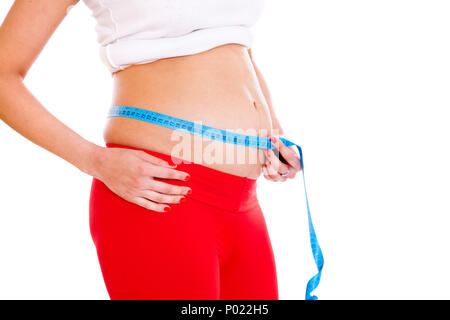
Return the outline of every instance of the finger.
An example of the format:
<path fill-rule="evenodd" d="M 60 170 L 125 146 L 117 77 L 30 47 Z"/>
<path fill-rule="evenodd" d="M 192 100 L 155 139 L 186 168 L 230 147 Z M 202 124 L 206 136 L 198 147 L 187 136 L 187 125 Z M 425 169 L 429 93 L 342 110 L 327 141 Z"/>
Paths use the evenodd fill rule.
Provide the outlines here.
<path fill-rule="evenodd" d="M 266 166 L 268 173 L 269 177 L 273 180 L 275 181 L 279 181 L 281 177 L 280 176 L 276 170 L 269 164 L 266 165 Z"/>
<path fill-rule="evenodd" d="M 271 166 L 278 172 L 281 174 L 282 173 L 287 173 L 289 170 L 289 166 L 281 162 L 279 158 L 277 157 L 272 149 L 268 150 L 267 148 L 267 155 L 270 165 Z"/>
<path fill-rule="evenodd" d="M 264 178 L 269 179 L 267 180 L 271 180 L 271 178 L 270 178 L 265 164 L 264 166 L 263 164 L 262 169 L 262 170 Z"/>
<path fill-rule="evenodd" d="M 171 207 L 166 205 L 158 204 L 141 197 L 136 197 L 133 199 L 133 203 L 134 203 L 149 210 L 155 211 L 158 212 L 167 212 L 171 210 Z"/>
<path fill-rule="evenodd" d="M 142 172 L 144 175 L 148 175 L 154 177 L 166 179 L 174 179 L 186 181 L 189 180 L 190 176 L 188 173 L 178 170 L 161 166 L 158 166 L 150 164 L 146 166 Z"/>
<path fill-rule="evenodd" d="M 170 203 L 168 204 L 180 203 L 180 201 L 184 201 L 185 197 L 183 196 L 177 196 L 164 194 L 150 190 L 141 190 L 138 194 L 139 196 L 147 199 L 153 201 L 151 202 L 160 203 Z"/>
<path fill-rule="evenodd" d="M 294 179 L 296 175 L 297 171 L 290 169 L 289 172 L 285 177 L 290 179 Z"/>
<path fill-rule="evenodd" d="M 283 157 L 288 163 L 291 166 L 297 171 L 301 170 L 300 159 L 297 154 L 294 150 L 288 147 L 278 138 L 274 136 L 270 138 L 272 143 L 275 143 L 278 150 Z"/>
<path fill-rule="evenodd" d="M 141 158 L 142 159 L 155 165 L 172 168 L 174 168 L 178 165 L 174 164 L 172 165 L 168 162 L 162 159 L 149 154 L 144 151 L 141 151 L 141 149 L 138 153 Z"/>
<path fill-rule="evenodd" d="M 150 178 L 149 188 L 157 192 L 166 194 L 179 195 L 187 195 L 191 193 L 192 193 L 192 189 L 188 187 L 182 186 L 178 186 L 174 185 L 164 182 L 151 179 Z"/>

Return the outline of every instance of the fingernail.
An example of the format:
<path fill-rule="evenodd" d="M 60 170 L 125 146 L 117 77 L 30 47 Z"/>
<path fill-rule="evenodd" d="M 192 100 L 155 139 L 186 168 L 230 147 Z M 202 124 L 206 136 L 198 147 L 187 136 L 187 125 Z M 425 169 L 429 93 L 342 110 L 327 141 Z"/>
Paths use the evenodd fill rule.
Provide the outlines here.
<path fill-rule="evenodd" d="M 185 181 L 189 181 L 190 179 L 190 175 L 187 175 L 184 180 Z"/>
<path fill-rule="evenodd" d="M 180 199 L 179 203 L 184 203 L 186 201 L 186 197 L 185 199 L 184 197 Z"/>
<path fill-rule="evenodd" d="M 169 160 L 168 165 L 173 168 L 177 167 L 177 164 L 174 163 L 170 161 Z"/>
<path fill-rule="evenodd" d="M 169 212 L 171 209 L 171 207 L 167 206 L 165 208 L 164 206 L 164 211 L 167 212 Z"/>
<path fill-rule="evenodd" d="M 192 194 L 192 189 L 189 189 L 187 192 L 188 195 Z"/>
<path fill-rule="evenodd" d="M 275 137 L 271 137 L 270 139 L 272 143 L 276 143 L 276 138 Z"/>

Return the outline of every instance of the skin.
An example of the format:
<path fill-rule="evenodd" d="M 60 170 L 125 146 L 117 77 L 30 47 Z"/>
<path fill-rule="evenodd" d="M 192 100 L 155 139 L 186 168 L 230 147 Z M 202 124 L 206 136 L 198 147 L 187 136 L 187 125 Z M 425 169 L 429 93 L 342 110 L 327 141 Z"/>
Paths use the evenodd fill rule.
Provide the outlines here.
<path fill-rule="evenodd" d="M 256 163 L 248 160 L 252 151 L 248 147 L 234 146 L 234 152 L 244 152 L 246 161 L 242 163 L 210 163 L 208 157 L 208 145 L 215 143 L 215 147 L 225 149 L 225 144 L 203 138 L 200 149 L 191 145 L 190 151 L 176 156 L 180 159 L 195 162 L 221 171 L 255 180 L 262 173 L 268 180 L 281 181 L 294 177 L 301 170 L 298 155 L 293 147 L 287 147 L 275 136 L 281 136 L 283 131 L 275 115 L 269 91 L 261 73 L 254 63 L 251 52 L 241 45 L 229 44 L 194 55 L 164 59 L 151 63 L 131 66 L 114 74 L 114 88 L 113 105 L 123 105 L 140 107 L 192 121 L 200 121 L 206 125 L 227 130 L 254 130 L 257 135 L 270 137 L 288 163 L 282 163 L 271 150 L 257 149 L 258 155 Z M 27 139 L 67 161 L 83 172 L 103 181 L 113 192 L 128 201 L 157 212 L 170 211 L 170 204 L 182 201 L 192 191 L 188 187 L 178 186 L 154 180 L 153 177 L 183 180 L 188 179 L 188 174 L 179 170 L 167 162 L 139 150 L 101 147 L 83 138 L 47 111 L 26 87 L 23 82 L 30 68 L 55 30 L 67 14 L 68 8 L 78 2 L 73 0 L 16 0 L 0 28 L 0 119 Z M 107 119 L 104 131 L 105 142 L 122 144 L 169 154 L 179 142 L 172 139 L 173 130 L 136 120 L 118 117 Z"/>

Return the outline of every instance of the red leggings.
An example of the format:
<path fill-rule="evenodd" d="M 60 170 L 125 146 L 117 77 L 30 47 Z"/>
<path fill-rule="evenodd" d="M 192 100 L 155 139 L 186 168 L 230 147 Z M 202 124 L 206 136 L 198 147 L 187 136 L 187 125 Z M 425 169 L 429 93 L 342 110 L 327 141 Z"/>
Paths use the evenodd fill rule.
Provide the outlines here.
<path fill-rule="evenodd" d="M 160 300 L 217 299 L 267 299 L 278 300 L 278 294 L 276 269 L 273 252 L 264 217 L 257 199 L 256 188 L 256 180 L 226 173 L 194 163 L 183 162 L 175 168 L 188 173 L 192 176 L 188 182 L 171 179 L 154 178 L 175 185 L 191 186 L 192 194 L 187 196 L 187 201 L 180 204 L 171 204 L 172 210 L 166 214 L 149 210 L 127 201 L 115 194 L 100 180 L 93 178 L 90 197 L 90 231 L 96 247 L 105 285 L 111 299 L 127 300 L 132 299 Z M 107 143 L 106 147 L 116 147 L 141 150 L 165 160 L 170 160 L 171 156 L 153 151 L 115 144 Z"/>

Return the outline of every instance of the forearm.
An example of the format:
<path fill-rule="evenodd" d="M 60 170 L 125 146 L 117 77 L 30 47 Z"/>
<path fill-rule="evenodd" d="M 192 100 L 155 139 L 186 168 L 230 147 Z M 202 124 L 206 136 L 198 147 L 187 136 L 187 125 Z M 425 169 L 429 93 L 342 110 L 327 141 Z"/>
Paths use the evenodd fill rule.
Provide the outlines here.
<path fill-rule="evenodd" d="M 45 149 L 69 162 L 83 172 L 96 177 L 96 164 L 101 147 L 84 139 L 47 111 L 25 86 L 19 74 L 11 73 L 0 74 L 0 119 L 16 131 L 29 140 Z"/>
<path fill-rule="evenodd" d="M 258 79 L 259 83 L 261 89 L 268 106 L 270 114 L 272 121 L 272 129 L 273 127 L 275 133 L 280 135 L 284 135 L 284 131 L 276 115 L 274 110 L 272 98 L 269 89 L 265 80 L 261 72 L 254 62 L 252 57 L 251 50 L 249 50 L 249 54 L 252 61 L 253 66 Z"/>

